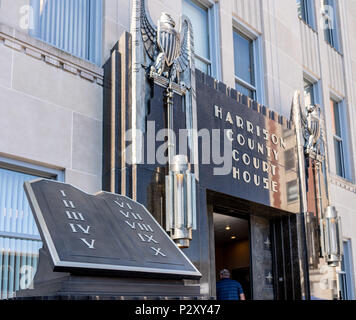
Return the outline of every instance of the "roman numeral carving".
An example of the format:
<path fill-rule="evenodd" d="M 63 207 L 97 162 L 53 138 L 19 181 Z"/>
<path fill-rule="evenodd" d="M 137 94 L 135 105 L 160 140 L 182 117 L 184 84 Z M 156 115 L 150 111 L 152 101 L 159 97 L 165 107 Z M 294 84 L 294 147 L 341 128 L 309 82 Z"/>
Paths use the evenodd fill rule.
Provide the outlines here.
<path fill-rule="evenodd" d="M 75 224 L 69 224 L 71 228 L 73 233 L 77 233 L 78 232 L 77 227 L 85 234 L 89 234 L 90 226 L 87 226 L 85 229 L 82 225 L 78 224 L 74 225 Z"/>
<path fill-rule="evenodd" d="M 146 224 L 134 222 L 130 223 L 129 221 L 125 220 L 125 224 L 126 223 L 132 228 L 130 229 L 136 230 L 136 225 L 141 231 L 154 232 L 150 225 L 146 225 Z"/>
<path fill-rule="evenodd" d="M 120 213 L 126 218 L 130 218 L 130 213 L 134 219 L 137 220 L 143 221 L 142 217 L 139 214 L 130 212 L 128 211 L 124 212 L 123 210 L 120 210 Z"/>
<path fill-rule="evenodd" d="M 122 202 L 123 203 L 119 203 L 119 202 L 115 200 L 114 202 L 122 208 L 124 207 L 124 203 Z"/>
<path fill-rule="evenodd" d="M 135 220 L 138 220 L 143 221 L 142 217 L 138 214 L 132 213 L 131 213 Z"/>
<path fill-rule="evenodd" d="M 82 214 L 80 213 L 73 212 L 67 211 L 66 210 L 66 214 L 68 218 L 68 219 L 73 220 L 78 220 L 85 221 L 85 220 Z"/>
<path fill-rule="evenodd" d="M 151 249 L 155 251 L 155 256 L 162 255 L 160 256 L 166 257 L 166 256 L 162 251 L 161 253 L 161 248 L 157 248 L 151 247 Z"/>
<path fill-rule="evenodd" d="M 129 218 L 130 212 L 126 212 L 126 214 L 124 211 L 120 210 L 120 213 L 126 217 L 127 218 Z"/>
<path fill-rule="evenodd" d="M 149 235 L 143 234 L 143 235 L 139 233 L 138 234 L 138 235 L 140 239 L 142 242 L 146 242 L 148 243 L 152 242 L 156 244 L 158 244 L 158 243 L 154 238 L 153 240 L 153 235 Z"/>
<path fill-rule="evenodd" d="M 143 231 L 153 232 L 152 227 L 151 229 L 150 225 L 143 224 L 139 223 L 137 223 L 138 227 Z"/>
<path fill-rule="evenodd" d="M 95 239 L 91 239 L 91 240 L 90 244 L 86 239 L 82 238 L 79 239 L 81 240 L 87 245 L 89 249 L 95 249 L 94 247 Z"/>
<path fill-rule="evenodd" d="M 74 233 L 81 233 L 87 235 L 91 234 L 90 233 L 91 226 L 84 226 L 80 224 L 69 223 L 69 226 L 73 234 Z M 85 221 L 84 217 L 81 212 L 76 212 L 68 210 L 64 211 L 69 220 L 81 221 Z M 90 249 L 95 249 L 94 245 L 96 240 L 94 239 L 90 239 L 80 238 L 81 241 Z M 65 207 L 71 209 L 75 209 L 75 206 L 72 200 L 62 199 L 63 203 Z M 59 190 L 60 193 L 62 197 L 67 197 L 67 196 L 64 190 Z M 118 202 L 116 204 L 120 205 Z"/>
<path fill-rule="evenodd" d="M 132 209 L 132 207 L 128 204 L 130 203 L 127 203 L 121 202 L 121 203 L 115 200 L 113 201 L 122 208 L 123 208 L 126 203 L 127 208 L 128 207 L 131 211 Z"/>
<path fill-rule="evenodd" d="M 72 201 L 68 200 L 68 201 L 63 199 L 63 202 L 66 208 L 72 208 L 74 209 L 75 207 Z"/>
<path fill-rule="evenodd" d="M 131 227 L 131 229 L 135 230 L 136 229 L 135 225 L 137 224 L 134 222 L 132 224 L 128 221 L 124 221 Z"/>

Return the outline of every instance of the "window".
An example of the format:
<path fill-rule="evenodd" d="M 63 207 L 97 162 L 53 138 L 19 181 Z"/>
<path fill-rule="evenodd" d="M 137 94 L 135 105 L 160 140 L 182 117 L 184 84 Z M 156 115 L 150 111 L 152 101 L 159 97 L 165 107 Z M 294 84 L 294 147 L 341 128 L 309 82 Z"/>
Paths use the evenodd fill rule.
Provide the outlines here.
<path fill-rule="evenodd" d="M 220 73 L 218 69 L 219 68 L 218 57 L 218 46 L 215 44 L 219 43 L 217 36 L 219 28 L 218 27 L 216 8 L 217 4 L 214 4 L 210 7 L 206 7 L 197 1 L 189 0 L 183 0 L 182 5 L 182 13 L 188 17 L 192 24 L 194 35 L 195 60 L 196 68 L 205 73 L 218 79 Z"/>
<path fill-rule="evenodd" d="M 338 24 L 336 10 L 337 9 L 334 0 L 324 0 L 323 14 L 324 22 L 325 40 L 333 47 L 339 51 L 338 36 L 337 28 Z"/>
<path fill-rule="evenodd" d="M 25 289 L 30 286 L 36 271 L 38 263 L 39 249 L 43 246 L 23 188 L 23 182 L 36 179 L 42 177 L 56 179 L 57 175 L 53 173 L 41 174 L 40 171 L 31 170 L 4 162 L 0 158 L 0 263 L 0 299 L 6 299 L 14 297 L 14 293 L 20 289 Z"/>
<path fill-rule="evenodd" d="M 285 166 L 285 170 L 287 171 L 295 169 L 295 149 L 293 148 L 285 151 L 284 156 Z"/>
<path fill-rule="evenodd" d="M 234 30 L 233 34 L 234 48 L 234 55 L 235 77 L 235 82 L 236 90 L 252 99 L 256 99 L 255 67 L 254 64 L 254 44 L 252 40 L 246 36 L 239 32 Z"/>
<path fill-rule="evenodd" d="M 34 28 L 30 30 L 30 34 L 34 37 L 38 38 L 58 48 L 71 54 L 101 66 L 102 36 L 102 0 L 82 0 L 78 1 L 68 0 L 31 0 L 31 6 L 33 7 L 34 19 L 33 24 Z"/>
<path fill-rule="evenodd" d="M 314 0 L 297 0 L 297 4 L 298 12 L 299 17 L 305 21 L 308 25 L 314 29 L 315 28 L 314 9 Z"/>
<path fill-rule="evenodd" d="M 342 102 L 337 102 L 331 98 L 330 102 L 332 115 L 332 129 L 334 144 L 334 148 L 336 167 L 336 174 L 341 177 L 346 178 L 345 163 L 345 149 L 342 129 L 343 115 Z"/>
<path fill-rule="evenodd" d="M 289 203 L 298 200 L 299 196 L 299 191 L 298 186 L 299 188 L 297 180 L 292 180 L 294 181 L 289 181 L 287 184 L 287 202 Z"/>
<path fill-rule="evenodd" d="M 355 298 L 354 288 L 353 269 L 352 257 L 351 248 L 351 240 L 343 241 L 343 258 L 341 262 L 341 270 L 337 273 L 339 273 L 340 298 L 342 300 L 354 300 Z"/>
<path fill-rule="evenodd" d="M 317 85 L 312 83 L 308 80 L 304 79 L 304 102 L 306 107 L 311 105 L 315 105 L 316 101 L 316 89 L 315 86 Z"/>

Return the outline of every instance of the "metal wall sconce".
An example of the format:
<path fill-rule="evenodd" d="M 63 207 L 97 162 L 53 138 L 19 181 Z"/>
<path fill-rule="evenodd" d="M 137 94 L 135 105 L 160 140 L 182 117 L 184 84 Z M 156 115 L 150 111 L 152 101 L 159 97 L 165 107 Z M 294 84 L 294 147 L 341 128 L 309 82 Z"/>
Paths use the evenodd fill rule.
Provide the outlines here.
<path fill-rule="evenodd" d="M 194 174 L 190 172 L 187 155 L 177 155 L 173 157 L 170 167 L 169 175 L 166 176 L 166 231 L 170 233 L 171 237 L 179 248 L 188 248 L 192 237 L 192 230 L 196 230 L 196 187 Z"/>
<path fill-rule="evenodd" d="M 324 217 L 321 221 L 320 225 L 321 229 L 322 253 L 330 267 L 338 267 L 340 260 L 341 262 L 343 252 L 342 251 L 342 241 L 341 218 L 337 214 L 336 208 L 333 206 L 328 206 L 325 212 Z"/>

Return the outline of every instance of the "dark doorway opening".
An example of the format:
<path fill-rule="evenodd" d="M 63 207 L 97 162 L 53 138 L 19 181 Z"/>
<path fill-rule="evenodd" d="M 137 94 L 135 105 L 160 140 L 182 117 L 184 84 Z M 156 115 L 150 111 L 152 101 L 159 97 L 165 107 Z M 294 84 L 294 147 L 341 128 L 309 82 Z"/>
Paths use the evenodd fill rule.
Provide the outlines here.
<path fill-rule="evenodd" d="M 219 274 L 220 270 L 227 269 L 230 271 L 232 279 L 238 281 L 242 286 L 247 300 L 251 299 L 250 263 L 250 250 L 249 227 L 249 222 L 247 218 L 237 217 L 213 212 L 213 214 L 215 241 L 215 262 L 217 281 L 220 281 Z"/>

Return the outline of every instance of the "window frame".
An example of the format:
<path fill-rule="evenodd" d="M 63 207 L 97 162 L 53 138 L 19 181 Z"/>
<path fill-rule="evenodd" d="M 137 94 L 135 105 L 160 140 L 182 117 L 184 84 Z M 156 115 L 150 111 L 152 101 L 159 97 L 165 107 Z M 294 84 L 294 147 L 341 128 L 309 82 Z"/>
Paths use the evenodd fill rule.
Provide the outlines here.
<path fill-rule="evenodd" d="M 333 140 L 333 144 L 335 159 L 335 172 L 337 176 L 348 181 L 351 181 L 351 165 L 349 156 L 349 136 L 347 130 L 348 126 L 347 123 L 346 104 L 344 99 L 332 93 L 331 92 L 329 99 L 329 103 L 331 107 L 331 102 L 336 103 L 339 111 L 339 117 L 341 132 L 340 131 L 341 136 L 338 136 L 336 133 L 332 132 Z M 336 156 L 334 139 L 339 142 L 341 142 L 341 154 L 342 166 L 341 170 L 343 175 L 339 175 L 337 172 Z M 333 116 L 332 121 L 334 121 L 331 126 L 335 126 L 334 110 L 330 110 Z"/>
<path fill-rule="evenodd" d="M 3 246 L 0 249 L 6 249 L 5 252 L 9 252 L 1 262 L 0 267 L 0 271 L 4 268 L 8 270 L 4 276 L 9 282 L 0 283 L 1 292 L 0 293 L 0 300 L 14 297 L 17 288 L 23 289 L 21 286 L 21 271 L 20 267 L 29 266 L 32 268 L 36 265 L 38 271 L 38 258 L 36 251 L 43 247 L 43 240 L 37 232 L 28 233 L 20 233 L 16 227 L 16 231 L 10 231 L 6 227 L 1 229 L 5 231 L 0 231 L 0 239 Z M 12 172 L 16 174 L 33 175 L 39 179 L 42 177 L 46 179 L 56 179 L 56 181 L 63 181 L 64 176 L 64 172 L 59 170 L 49 168 L 34 164 L 32 164 L 22 161 L 0 156 L 0 169 Z M 12 190 L 4 192 L 7 196 L 16 197 Z M 37 258 L 31 259 L 30 265 L 27 265 L 29 255 L 35 255 Z M 14 262 L 11 256 L 15 257 L 15 255 L 21 259 Z M 22 199 L 23 195 L 19 196 L 17 193 L 17 200 Z M 5 248 L 12 248 L 11 254 L 9 249 Z M 24 247 L 28 249 L 23 252 Z M 35 274 L 31 272 L 32 278 Z M 31 212 L 33 217 L 34 212 Z M 10 230 L 14 230 L 12 227 Z"/>
<path fill-rule="evenodd" d="M 252 99 L 256 99 L 257 93 L 256 83 L 255 58 L 255 54 L 254 41 L 238 30 L 233 28 L 233 37 L 235 33 L 240 35 L 242 37 L 251 42 L 249 50 L 250 62 L 252 66 L 251 78 L 253 78 L 254 85 L 250 83 L 247 82 L 241 78 L 237 76 L 235 72 L 235 66 L 234 67 L 235 86 L 237 83 L 242 86 L 254 93 Z M 235 55 L 235 46 L 234 48 L 234 57 Z"/>
<path fill-rule="evenodd" d="M 335 20 L 333 24 L 334 28 L 335 29 L 325 28 L 324 31 L 324 38 L 327 43 L 328 44 L 333 48 L 339 52 L 340 52 L 340 43 L 339 28 L 338 7 L 337 2 L 334 0 L 323 0 L 322 7 L 322 14 L 324 18 L 326 15 L 324 10 L 324 6 L 331 6 L 333 9 L 333 15 L 334 13 L 333 19 Z M 327 4 L 324 3 L 327 2 Z M 331 36 L 330 38 L 328 37 Z M 332 39 L 334 40 L 329 40 Z"/>
<path fill-rule="evenodd" d="M 64 182 L 64 171 L 49 168 L 34 164 L 29 163 L 22 161 L 8 158 L 0 156 L 0 168 L 17 172 L 42 177 L 46 179 L 51 179 L 56 178 L 56 181 Z"/>
<path fill-rule="evenodd" d="M 47 25 L 44 29 L 41 24 L 41 0 L 29 0 L 30 5 L 32 8 L 31 22 L 34 26 L 28 30 L 29 36 L 39 40 L 65 53 L 73 56 L 77 58 L 95 65 L 101 67 L 103 63 L 103 53 L 105 21 L 104 11 L 105 7 L 105 0 L 98 0 L 86 7 L 87 11 L 85 17 L 84 23 L 87 33 L 85 37 L 81 37 L 77 44 L 80 43 L 81 50 L 75 49 L 75 46 L 70 48 L 64 39 L 67 39 L 65 34 L 69 33 L 71 38 L 70 39 L 74 38 L 83 31 L 78 29 L 79 25 L 75 25 L 75 27 L 69 25 L 64 25 L 60 28 L 51 26 L 50 28 Z M 70 17 L 61 17 L 61 20 L 57 17 L 59 13 L 58 10 L 60 8 L 57 4 L 55 8 L 53 4 L 53 10 L 56 14 L 55 21 L 64 23 L 69 21 Z M 64 7 L 66 14 L 71 11 L 66 7 Z M 50 17 L 46 17 L 46 21 L 50 19 Z M 51 33 L 46 29 L 50 29 L 52 29 Z M 53 35 L 56 35 L 55 40 L 53 39 Z M 70 31 L 69 27 L 74 27 Z M 51 40 L 47 38 L 51 36 Z"/>
<path fill-rule="evenodd" d="M 290 204 L 295 202 L 299 200 L 299 195 L 298 191 L 299 189 L 298 180 L 296 179 L 294 180 L 288 181 L 286 185 L 286 191 L 287 203 Z M 290 192 L 291 190 L 296 192 Z M 294 189 L 295 187 L 295 191 Z"/>
<path fill-rule="evenodd" d="M 300 3 L 301 12 L 299 13 L 298 11 L 298 15 L 301 20 L 302 20 L 310 27 L 315 31 L 316 29 L 316 18 L 315 1 L 313 0 L 298 0 L 296 1 Z M 308 4 L 305 6 L 301 4 L 303 4 Z M 302 12 L 304 12 L 304 16 L 303 16 Z M 305 15 L 306 12 L 307 15 Z M 305 17 L 307 16 L 308 18 Z"/>
<path fill-rule="evenodd" d="M 14 159 L 4 157 L 0 155 L 0 169 L 3 169 L 29 175 L 39 176 L 37 178 L 52 179 L 60 182 L 64 182 L 64 171 L 49 168 L 29 163 Z M 29 240 L 42 241 L 40 237 L 38 236 L 31 235 L 13 232 L 6 232 L 0 231 L 0 237 L 14 238 L 21 240 Z"/>
<path fill-rule="evenodd" d="M 340 265 L 340 270 L 337 271 L 337 272 L 339 276 L 339 281 L 343 281 L 344 284 L 346 284 L 347 294 L 347 300 L 354 300 L 355 298 L 355 292 L 354 269 L 353 263 L 352 244 L 352 240 L 348 238 L 344 238 L 342 243 L 343 247 L 343 254 L 342 261 Z M 339 289 L 342 289 L 340 288 L 341 286 L 339 282 L 339 284 Z M 341 290 L 338 291 L 341 293 Z"/>
<path fill-rule="evenodd" d="M 309 83 L 312 86 L 313 90 L 313 96 L 314 104 L 318 104 L 321 108 L 322 107 L 320 95 L 320 80 L 314 77 L 308 73 L 304 71 L 303 74 L 303 93 L 305 90 L 305 83 Z M 306 104 L 304 100 L 304 105 Z"/>
<path fill-rule="evenodd" d="M 250 84 L 236 76 L 234 68 L 234 78 L 235 86 L 237 82 L 238 83 L 243 86 L 250 90 L 253 89 L 255 90 L 255 95 L 253 99 L 254 100 L 261 104 L 265 104 L 264 88 L 263 75 L 264 77 L 263 66 L 262 43 L 261 35 L 237 19 L 238 18 L 233 17 L 232 34 L 231 32 L 233 42 L 233 32 L 239 33 L 252 41 L 252 46 L 254 73 L 255 86 Z M 234 54 L 235 56 L 235 49 L 233 45 Z"/>
<path fill-rule="evenodd" d="M 220 29 L 219 12 L 219 4 L 211 0 L 182 0 L 182 6 L 183 8 L 184 2 L 188 3 L 190 2 L 203 9 L 207 11 L 208 25 L 208 39 L 209 43 L 208 46 L 209 54 L 210 58 L 208 59 L 199 55 L 195 51 L 195 59 L 200 61 L 207 65 L 209 70 L 208 74 L 218 80 L 222 80 L 221 79 L 220 47 L 219 31 Z"/>

